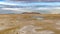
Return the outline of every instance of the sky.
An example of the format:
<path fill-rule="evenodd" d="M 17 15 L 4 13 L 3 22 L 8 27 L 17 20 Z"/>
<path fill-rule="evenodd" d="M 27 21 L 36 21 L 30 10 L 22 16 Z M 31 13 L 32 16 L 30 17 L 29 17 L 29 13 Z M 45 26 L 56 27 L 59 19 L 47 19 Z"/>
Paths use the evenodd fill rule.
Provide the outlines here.
<path fill-rule="evenodd" d="M 40 5 L 50 5 L 55 6 L 60 5 L 60 2 L 33 2 L 29 3 L 23 2 L 9 2 L 1 0 L 0 0 L 0 4 L 9 5 L 13 5 L 24 6 L 29 6 Z"/>
<path fill-rule="evenodd" d="M 20 2 L 10 2 L 10 1 L 0 0 L 0 6 L 3 5 L 7 6 L 8 4 L 9 6 L 20 6 L 20 7 L 22 6 L 25 7 L 23 10 L 22 8 L 6 8 L 6 7 L 0 8 L 0 9 L 2 9 L 2 10 L 0 10 L 0 14 L 1 12 L 3 13 L 4 12 L 4 13 L 8 13 L 9 12 L 11 13 L 13 12 L 13 13 L 21 13 L 19 11 L 28 12 L 29 11 L 31 12 L 31 10 L 47 10 L 48 9 L 49 10 L 49 9 L 60 9 L 60 2 L 21 2 L 21 1 Z M 8 10 L 13 10 L 13 11 L 8 11 Z M 6 12 L 4 12 L 5 10 L 7 10 Z M 57 8 L 56 6 L 58 6 Z M 28 8 L 26 8 L 27 6 Z M 29 9 L 27 10 L 27 9 Z M 2 11 L 3 10 L 3 12 Z M 30 7 L 30 8 L 29 7 Z M 48 8 L 47 8 L 48 7 Z M 15 12 L 16 11 L 16 12 Z"/>
<path fill-rule="evenodd" d="M 44 1 L 42 2 L 47 1 L 48 1 L 52 2 L 50 1 L 55 2 L 53 1 L 57 2 L 58 1 L 59 3 L 60 0 L 10 0 L 13 1 L 26 1 L 31 2 L 36 1 L 34 2 L 38 1 L 36 2 Z"/>
<path fill-rule="evenodd" d="M 37 7 L 35 8 L 40 7 L 38 8 L 45 7 L 60 7 L 60 2 L 27 2 L 29 3 L 25 2 L 20 2 L 22 1 L 18 2 L 13 2 L 2 0 L 0 0 L 0 5 L 5 5 L 14 6 L 18 6 L 22 7 L 20 6 L 25 7 L 29 7 L 33 8 Z"/>
<path fill-rule="evenodd" d="M 4 1 L 2 0 L 0 0 L 0 1 Z"/>
<path fill-rule="evenodd" d="M 24 2 L 19 1 L 21 2 L 13 2 L 2 0 L 0 0 L 0 6 L 1 4 L 4 5 L 14 6 L 18 6 L 27 7 L 27 10 L 30 6 L 30 9 L 39 9 L 43 7 L 43 8 L 47 7 L 51 7 L 49 8 L 53 7 L 54 7 L 54 8 L 58 6 L 59 8 L 60 6 L 60 2 L 30 2 L 32 3 L 28 2 L 30 3 Z"/>

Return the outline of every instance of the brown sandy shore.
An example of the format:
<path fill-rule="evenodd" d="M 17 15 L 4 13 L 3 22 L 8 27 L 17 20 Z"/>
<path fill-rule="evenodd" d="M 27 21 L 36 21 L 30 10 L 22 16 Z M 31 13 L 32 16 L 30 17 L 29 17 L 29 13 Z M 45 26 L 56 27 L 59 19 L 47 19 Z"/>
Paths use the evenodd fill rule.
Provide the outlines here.
<path fill-rule="evenodd" d="M 0 34 L 60 34 L 60 14 L 0 14 Z M 24 26 L 29 26 L 25 29 L 25 31 L 28 31 L 25 33 L 24 32 L 20 31 L 20 29 L 23 29 Z M 32 30 L 33 28 L 38 27 L 36 28 L 36 32 L 35 33 L 34 32 L 32 32 Z M 38 33 L 42 31 L 47 31 L 47 32 L 43 32 L 43 33 Z M 32 29 L 28 30 L 29 28 L 32 28 Z M 39 27 L 42 27 L 42 29 L 41 28 L 39 29 Z M 50 32 L 50 33 L 47 33 L 47 32 Z M 33 25 L 31 26 L 31 25 Z M 32 27 L 33 26 L 33 28 Z M 27 30 L 26 29 L 27 29 Z M 30 30 L 31 30 L 31 31 Z M 51 31 L 51 32 L 50 31 Z M 37 32 L 37 33 L 36 33 Z"/>

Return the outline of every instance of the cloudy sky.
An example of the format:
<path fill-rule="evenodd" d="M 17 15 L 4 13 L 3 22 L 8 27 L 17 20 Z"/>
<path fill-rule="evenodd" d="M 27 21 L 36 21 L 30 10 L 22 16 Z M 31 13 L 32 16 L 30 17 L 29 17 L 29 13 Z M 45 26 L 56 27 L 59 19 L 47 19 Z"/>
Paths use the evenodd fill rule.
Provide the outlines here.
<path fill-rule="evenodd" d="M 27 2 L 22 2 L 22 1 L 38 1 L 38 0 L 13 0 L 13 1 L 20 1 L 20 2 L 10 2 L 11 0 L 0 0 L 0 7 L 1 5 L 5 5 L 6 6 L 6 5 L 9 5 L 11 8 L 14 6 L 14 7 L 22 7 L 22 8 L 25 7 L 25 8 L 27 7 L 28 8 L 30 7 L 30 8 L 41 8 L 41 7 L 60 7 L 60 2 L 31 2 L 31 3 L 30 2 L 27 3 Z M 40 1 L 40 0 L 39 1 Z M 12 6 L 12 7 L 11 6 Z"/>
<path fill-rule="evenodd" d="M 60 2 L 30 2 L 32 3 L 23 2 L 19 1 L 21 2 L 11 2 L 6 0 L 4 1 L 5 0 L 0 0 L 0 4 L 9 5 L 13 5 L 24 6 L 31 6 L 42 5 L 47 5 L 58 6 L 60 5 Z"/>
<path fill-rule="evenodd" d="M 45 10 L 50 10 L 50 9 L 60 9 L 60 2 L 31 2 L 31 3 L 30 2 L 27 3 L 27 2 L 25 2 L 25 0 L 23 0 L 23 3 L 22 0 L 19 0 L 20 2 L 17 2 L 15 1 L 15 2 L 10 2 L 10 0 L 8 1 L 7 0 L 0 0 L 0 15 L 1 13 L 21 13 L 21 12 L 28 12 L 28 11 L 31 12 L 31 11 L 35 11 L 36 10 L 38 11 L 38 10 L 44 10 L 44 11 L 41 12 L 44 12 Z M 26 0 L 26 1 L 32 1 L 32 0 Z M 59 13 L 58 11 L 57 13 Z M 36 0 L 33 0 L 36 1 Z M 47 12 L 47 11 L 45 13 Z M 37 0 L 38 1 L 38 0 Z M 39 0 L 40 1 L 40 0 Z M 51 11 L 50 11 L 51 12 Z"/>
<path fill-rule="evenodd" d="M 13 1 L 28 1 L 29 2 L 36 1 L 34 2 L 39 1 L 37 2 L 44 1 L 58 1 L 59 3 L 60 0 L 10 0 Z"/>

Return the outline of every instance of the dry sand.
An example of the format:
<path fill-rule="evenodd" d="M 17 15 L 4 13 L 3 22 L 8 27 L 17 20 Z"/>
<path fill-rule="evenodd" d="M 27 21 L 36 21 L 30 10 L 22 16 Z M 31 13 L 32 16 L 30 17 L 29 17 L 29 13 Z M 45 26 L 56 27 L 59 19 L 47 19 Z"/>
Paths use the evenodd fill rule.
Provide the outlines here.
<path fill-rule="evenodd" d="M 51 15 L 53 14 L 44 14 L 46 15 L 42 14 L 44 15 L 38 14 L 8 14 L 10 15 L 6 14 L 1 14 L 0 17 L 0 34 L 60 34 L 60 14 L 56 15 L 56 14 Z"/>

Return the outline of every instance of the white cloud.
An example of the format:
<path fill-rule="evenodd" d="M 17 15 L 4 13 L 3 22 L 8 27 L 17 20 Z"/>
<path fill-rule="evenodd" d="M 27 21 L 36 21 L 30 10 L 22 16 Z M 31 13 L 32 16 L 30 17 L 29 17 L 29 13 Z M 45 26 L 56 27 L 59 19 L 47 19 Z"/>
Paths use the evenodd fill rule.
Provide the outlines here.
<path fill-rule="evenodd" d="M 19 11 L 19 8 L 2 8 L 0 9 L 7 10 Z"/>
<path fill-rule="evenodd" d="M 7 5 L 18 5 L 18 4 L 6 2 L 0 2 L 0 4 Z"/>

